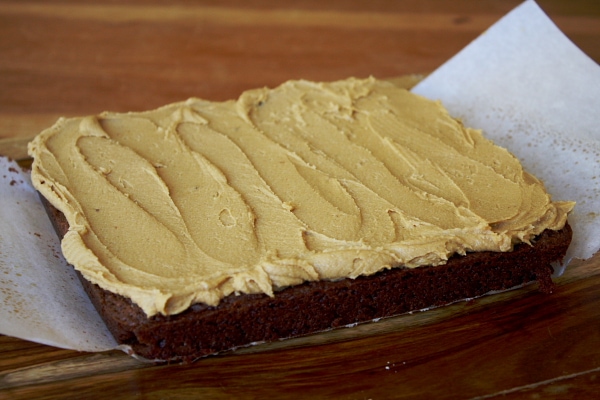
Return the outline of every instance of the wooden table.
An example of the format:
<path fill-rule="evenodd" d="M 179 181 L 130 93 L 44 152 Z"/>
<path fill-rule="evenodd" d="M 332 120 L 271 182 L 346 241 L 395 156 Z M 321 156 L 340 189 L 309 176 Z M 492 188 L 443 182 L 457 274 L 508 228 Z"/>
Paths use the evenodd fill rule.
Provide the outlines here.
<path fill-rule="evenodd" d="M 323 80 L 372 75 L 384 78 L 432 71 L 521 1 L 517 0 L 476 2 L 464 0 L 440 1 L 294 1 L 239 0 L 195 2 L 182 0 L 166 3 L 149 0 L 129 1 L 0 1 L 0 154 L 23 158 L 26 140 L 54 122 L 58 116 L 148 109 L 192 96 L 216 100 L 234 98 L 244 89 L 267 85 L 273 86 L 292 78 Z M 533 286 L 511 292 L 348 329 L 252 348 L 232 354 L 204 359 L 192 365 L 150 365 L 139 362 L 117 351 L 95 354 L 59 349 L 0 335 L 0 398 L 246 398 L 343 398 L 352 399 L 421 398 L 591 398 L 600 393 L 600 253 L 590 260 L 573 263 L 558 281 L 553 295 L 543 295 Z M 600 2 L 540 0 L 539 4 L 575 43 L 596 61 L 600 61 Z"/>

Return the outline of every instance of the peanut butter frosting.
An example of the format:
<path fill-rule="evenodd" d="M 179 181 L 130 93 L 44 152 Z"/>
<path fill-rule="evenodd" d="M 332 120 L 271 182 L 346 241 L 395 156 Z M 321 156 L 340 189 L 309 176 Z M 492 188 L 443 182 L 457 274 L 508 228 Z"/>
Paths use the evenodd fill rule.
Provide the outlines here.
<path fill-rule="evenodd" d="M 553 202 L 538 179 L 524 171 L 515 157 L 449 115 L 443 106 L 378 79 L 350 79 L 327 83 L 289 81 L 276 88 L 245 91 L 237 100 L 219 102 L 191 99 L 146 112 L 111 113 L 61 120 L 37 136 L 28 147 L 34 159 L 31 178 L 37 190 L 65 215 L 71 228 L 62 240 L 63 255 L 85 278 L 105 289 L 127 297 L 140 306 L 148 316 L 178 314 L 196 302 L 216 306 L 225 295 L 244 293 L 264 293 L 271 296 L 279 289 L 307 281 L 352 278 L 399 266 L 411 268 L 445 263 L 450 256 L 475 251 L 510 251 L 517 242 L 529 243 L 545 229 L 562 229 L 574 202 Z"/>

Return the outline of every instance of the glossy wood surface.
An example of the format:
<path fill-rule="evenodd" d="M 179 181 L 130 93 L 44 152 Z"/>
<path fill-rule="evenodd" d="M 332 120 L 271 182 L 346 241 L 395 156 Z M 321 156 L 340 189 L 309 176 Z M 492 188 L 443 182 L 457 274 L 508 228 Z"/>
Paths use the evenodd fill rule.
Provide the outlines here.
<path fill-rule="evenodd" d="M 387 78 L 432 71 L 521 1 L 260 1 L 178 1 L 166 3 L 155 0 L 116 1 L 0 1 L 0 154 L 23 158 L 26 141 L 60 116 L 147 109 L 193 96 L 219 100 L 236 97 L 243 89 L 266 85 L 273 86 L 292 78 L 323 80 L 372 75 Z M 244 349 L 235 353 L 204 359 L 190 365 L 154 365 L 142 363 L 117 351 L 95 354 L 59 349 L 0 335 L 0 399 L 27 398 L 320 398 L 363 399 L 412 398 L 597 398 L 600 391 L 600 254 L 584 262 L 573 262 L 561 278 L 553 295 L 542 295 L 534 286 L 428 311 L 317 335 Z M 600 59 L 600 2 L 540 0 L 539 4 L 577 45 L 598 63 Z"/>

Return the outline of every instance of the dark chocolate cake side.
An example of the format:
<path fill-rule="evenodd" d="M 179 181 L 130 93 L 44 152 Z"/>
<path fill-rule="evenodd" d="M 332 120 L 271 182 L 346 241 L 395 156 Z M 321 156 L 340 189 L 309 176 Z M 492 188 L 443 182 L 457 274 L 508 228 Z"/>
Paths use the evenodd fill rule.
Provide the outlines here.
<path fill-rule="evenodd" d="M 319 332 L 357 323 L 365 322 L 481 296 L 491 291 L 500 291 L 537 281 L 542 292 L 551 292 L 553 287 L 551 276 L 553 272 L 551 264 L 562 259 L 570 243 L 572 232 L 568 223 L 561 231 L 545 230 L 532 245 L 518 244 L 512 252 L 482 252 L 453 257 L 444 265 L 411 269 L 399 267 L 380 272 L 374 275 L 336 281 L 308 282 L 278 291 L 273 298 L 263 294 L 231 296 L 225 297 L 217 307 L 195 304 L 182 313 L 171 316 L 158 315 L 148 318 L 142 310 L 128 299 L 103 289 L 80 276 L 86 291 L 118 343 L 129 345 L 136 355 L 152 360 L 187 361 L 258 342 L 267 342 Z M 63 215 L 46 201 L 42 200 L 60 237 L 66 233 L 68 225 Z"/>

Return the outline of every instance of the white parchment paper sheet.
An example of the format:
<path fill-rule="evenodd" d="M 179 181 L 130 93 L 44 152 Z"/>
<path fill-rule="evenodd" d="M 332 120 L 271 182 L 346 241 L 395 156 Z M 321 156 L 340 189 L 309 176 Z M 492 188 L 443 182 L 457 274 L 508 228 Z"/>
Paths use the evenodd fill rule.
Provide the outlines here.
<path fill-rule="evenodd" d="M 412 90 L 430 99 L 440 99 L 453 116 L 461 118 L 467 126 L 482 129 L 487 136 L 516 155 L 527 170 L 543 180 L 554 200 L 576 200 L 577 205 L 569 220 L 574 230 L 574 240 L 567 257 L 590 258 L 600 247 L 600 67 L 573 44 L 550 20 L 534 1 L 526 1 L 498 22 Z"/>
<path fill-rule="evenodd" d="M 485 130 L 487 136 L 509 149 L 520 158 L 526 168 L 545 181 L 550 192 L 558 200 L 574 200 L 578 202 L 570 221 L 574 228 L 575 241 L 569 252 L 569 257 L 588 258 L 600 248 L 600 145 L 598 112 L 600 108 L 600 67 L 579 50 L 562 34 L 533 1 L 527 1 L 505 17 L 415 88 L 415 92 L 433 99 L 440 99 L 453 115 L 460 117 L 467 125 Z M 56 235 L 29 180 L 28 174 L 19 172 L 17 165 L 0 157 L 0 333 L 59 347 L 88 351 L 100 351 L 117 347 L 115 343 L 85 294 L 75 275 L 65 264 Z"/>
<path fill-rule="evenodd" d="M 32 186 L 27 172 L 23 172 L 17 164 L 0 156 L 0 224 L 0 333 L 54 346 L 85 351 L 101 351 L 117 347 L 116 343 L 83 290 L 73 269 L 68 266 L 62 255 L 59 241 L 35 190 Z"/>

